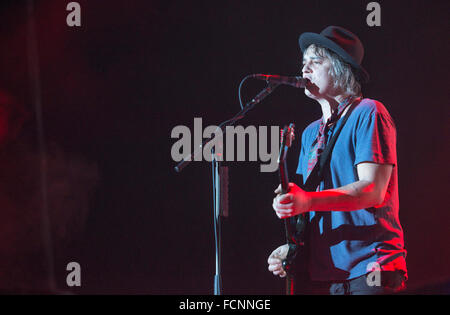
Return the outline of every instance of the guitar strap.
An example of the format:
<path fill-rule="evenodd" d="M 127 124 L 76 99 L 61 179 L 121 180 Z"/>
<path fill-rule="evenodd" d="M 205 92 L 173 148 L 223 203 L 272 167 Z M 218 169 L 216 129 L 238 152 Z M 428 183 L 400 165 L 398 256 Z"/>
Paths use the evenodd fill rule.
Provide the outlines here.
<path fill-rule="evenodd" d="M 355 100 L 348 110 L 346 114 L 342 119 L 342 122 L 338 129 L 334 132 L 333 136 L 328 143 L 320 156 L 319 160 L 314 167 L 307 179 L 304 185 L 304 189 L 308 191 L 316 191 L 317 188 L 322 180 L 324 167 L 328 163 L 330 156 L 340 132 L 350 116 L 353 109 L 360 103 L 361 99 Z"/>
<path fill-rule="evenodd" d="M 299 215 L 286 219 L 289 227 L 289 250 L 286 258 L 283 262 L 283 266 L 288 273 L 292 270 L 291 266 L 299 251 L 302 251 L 301 257 L 303 266 L 302 267 L 296 266 L 295 270 L 303 270 L 304 273 L 306 261 L 304 246 L 308 242 L 304 240 L 306 234 L 305 230 L 307 229 L 307 222 L 309 222 L 309 213 L 304 213 L 306 214 Z M 303 186 L 303 189 L 307 191 L 316 191 L 323 177 L 324 169 L 330 158 L 332 150 L 341 131 L 351 114 L 354 108 L 360 103 L 361 98 L 354 101 L 343 118 L 341 123 L 326 146 L 320 157 Z"/>

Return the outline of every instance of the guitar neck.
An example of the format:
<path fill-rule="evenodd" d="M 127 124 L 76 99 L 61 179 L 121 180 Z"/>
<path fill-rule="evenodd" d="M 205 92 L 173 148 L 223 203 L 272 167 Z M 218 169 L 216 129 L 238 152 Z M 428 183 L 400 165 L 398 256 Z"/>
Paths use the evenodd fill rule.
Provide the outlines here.
<path fill-rule="evenodd" d="M 280 178 L 281 190 L 282 194 L 284 194 L 288 192 L 289 188 L 289 181 L 287 167 L 286 161 L 285 158 L 279 167 L 279 174 Z M 288 150 L 286 149 L 285 149 L 286 151 Z"/>

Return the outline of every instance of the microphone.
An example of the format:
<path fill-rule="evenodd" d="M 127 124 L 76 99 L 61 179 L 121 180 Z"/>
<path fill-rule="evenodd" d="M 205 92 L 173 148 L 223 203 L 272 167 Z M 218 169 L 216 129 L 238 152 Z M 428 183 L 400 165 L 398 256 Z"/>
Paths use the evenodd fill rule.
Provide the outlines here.
<path fill-rule="evenodd" d="M 294 76 L 296 77 L 288 76 L 272 75 L 258 74 L 254 74 L 250 77 L 254 78 L 267 81 L 267 82 L 274 83 L 289 85 L 298 88 L 303 88 L 307 85 L 308 79 L 303 78 L 300 76 Z"/>

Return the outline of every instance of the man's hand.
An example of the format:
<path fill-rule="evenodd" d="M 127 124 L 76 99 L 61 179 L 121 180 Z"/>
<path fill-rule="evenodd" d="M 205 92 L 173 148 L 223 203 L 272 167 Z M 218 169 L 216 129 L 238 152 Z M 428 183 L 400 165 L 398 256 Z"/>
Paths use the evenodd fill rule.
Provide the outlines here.
<path fill-rule="evenodd" d="M 277 195 L 273 201 L 273 207 L 278 217 L 282 219 L 298 215 L 302 213 L 306 212 L 310 210 L 311 202 L 311 198 L 309 194 L 293 183 L 289 183 L 289 189 L 287 194 L 281 194 L 281 185 L 274 191 Z"/>
<path fill-rule="evenodd" d="M 287 244 L 286 244 L 279 247 L 271 253 L 268 259 L 268 265 L 269 263 L 268 270 L 271 271 L 274 275 L 278 275 L 282 278 L 286 276 L 286 272 L 284 270 L 282 266 L 282 261 L 286 258 L 288 251 L 289 248 Z"/>

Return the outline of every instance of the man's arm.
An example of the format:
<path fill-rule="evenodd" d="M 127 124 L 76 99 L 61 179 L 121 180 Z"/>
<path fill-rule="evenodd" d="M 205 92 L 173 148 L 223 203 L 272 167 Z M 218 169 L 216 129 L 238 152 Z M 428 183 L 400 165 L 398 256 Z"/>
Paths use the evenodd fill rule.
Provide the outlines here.
<path fill-rule="evenodd" d="M 349 211 L 376 206 L 383 202 L 387 189 L 392 171 L 394 165 L 386 164 L 380 164 L 364 162 L 357 165 L 358 181 L 339 188 L 326 190 L 318 192 L 307 192 L 299 188 L 297 185 L 290 183 L 290 189 L 289 193 L 275 197 L 273 207 L 279 217 L 283 218 L 296 215 L 308 211 Z M 279 188 L 274 192 L 279 193 Z"/>
<path fill-rule="evenodd" d="M 336 189 L 332 189 L 319 192 L 310 192 L 310 209 L 316 211 L 329 211 L 330 209 L 344 211 L 349 211 L 376 206 L 383 203 L 389 182 L 393 167 L 392 165 L 383 165 L 365 162 L 357 165 L 358 181 Z"/>

